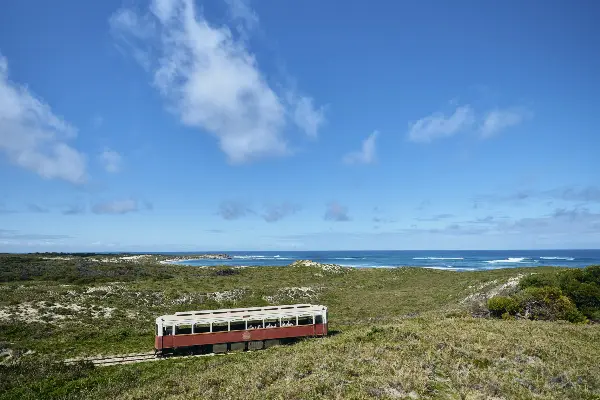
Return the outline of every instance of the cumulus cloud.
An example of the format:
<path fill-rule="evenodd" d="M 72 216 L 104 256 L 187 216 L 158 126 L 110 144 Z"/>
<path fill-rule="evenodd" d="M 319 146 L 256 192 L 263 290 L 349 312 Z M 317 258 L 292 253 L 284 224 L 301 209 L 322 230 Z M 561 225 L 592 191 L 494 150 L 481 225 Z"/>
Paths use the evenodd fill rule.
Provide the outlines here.
<path fill-rule="evenodd" d="M 324 215 L 324 219 L 327 220 L 339 222 L 348 221 L 350 220 L 348 213 L 347 207 L 342 205 L 337 202 L 332 202 L 327 205 L 325 214 Z"/>
<path fill-rule="evenodd" d="M 73 139 L 77 133 L 76 129 L 54 114 L 49 106 L 30 92 L 27 87 L 16 84 L 8 79 L 8 63 L 6 58 L 0 55 L 0 151 L 4 152 L 11 163 L 34 172 L 46 179 L 62 179 L 77 184 L 86 182 L 86 164 L 84 155 L 66 143 L 69 139 Z"/>
<path fill-rule="evenodd" d="M 110 18 L 111 32 L 131 49 L 133 55 L 153 76 L 153 83 L 165 99 L 169 110 L 175 114 L 184 125 L 209 133 L 216 137 L 222 150 L 232 163 L 241 163 L 266 156 L 278 156 L 290 154 L 289 145 L 283 133 L 288 123 L 288 115 L 294 115 L 293 120 L 310 135 L 315 134 L 321 122 L 321 116 L 308 97 L 295 96 L 296 101 L 286 104 L 270 85 L 258 66 L 255 56 L 248 50 L 246 41 L 235 39 L 229 27 L 212 25 L 197 11 L 193 0 L 154 0 L 147 14 L 139 14 L 130 9 L 120 9 Z M 232 16 L 243 22 L 245 27 L 258 23 L 258 19 L 243 1 L 229 1 Z"/>
<path fill-rule="evenodd" d="M 528 114 L 528 112 L 522 109 L 514 108 L 509 109 L 497 109 L 487 112 L 483 119 L 480 131 L 483 138 L 487 138 L 495 135 L 505 129 L 519 124 L 524 121 Z"/>
<path fill-rule="evenodd" d="M 218 213 L 223 219 L 230 220 L 235 220 L 243 217 L 254 212 L 243 202 L 241 201 L 230 200 L 220 202 Z"/>
<path fill-rule="evenodd" d="M 418 142 L 427 143 L 439 138 L 452 136 L 469 127 L 475 122 L 475 114 L 473 110 L 469 105 L 457 107 L 452 115 L 446 115 L 440 112 L 436 112 L 413 123 L 409 124 L 408 139 L 414 142 Z"/>
<path fill-rule="evenodd" d="M 122 160 L 122 156 L 117 152 L 113 150 L 106 148 L 100 155 L 100 159 L 106 171 L 112 173 L 120 172 Z"/>
<path fill-rule="evenodd" d="M 363 142 L 361 148 L 359 151 L 349 153 L 344 156 L 343 161 L 348 164 L 369 164 L 375 161 L 376 157 L 376 140 L 378 135 L 379 135 L 378 131 L 373 131 Z"/>
<path fill-rule="evenodd" d="M 126 200 L 117 200 L 100 203 L 95 204 L 92 208 L 92 212 L 96 214 L 124 214 L 132 212 L 135 212 L 139 210 L 138 202 L 136 200 L 128 199 Z"/>
<path fill-rule="evenodd" d="M 264 213 L 262 214 L 262 218 L 267 222 L 275 222 L 280 220 L 299 211 L 301 206 L 285 202 L 277 205 L 266 205 Z"/>

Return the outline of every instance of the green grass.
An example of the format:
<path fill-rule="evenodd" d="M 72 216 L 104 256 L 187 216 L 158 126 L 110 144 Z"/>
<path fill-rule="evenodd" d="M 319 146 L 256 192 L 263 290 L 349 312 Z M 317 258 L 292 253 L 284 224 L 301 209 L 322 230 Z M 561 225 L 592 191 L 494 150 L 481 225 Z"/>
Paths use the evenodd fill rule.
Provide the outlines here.
<path fill-rule="evenodd" d="M 80 260 L 44 260 L 39 256 L 0 256 L 0 310 L 14 310 L 26 304 L 47 322 L 23 323 L 11 318 L 0 323 L 0 345 L 15 352 L 35 351 L 9 366 L 0 366 L 0 399 L 86 398 L 99 399 L 191 398 L 278 399 L 352 398 L 523 399 L 600 399 L 600 325 L 578 325 L 561 322 L 495 320 L 470 317 L 471 304 L 462 302 L 467 296 L 499 286 L 512 277 L 533 272 L 552 272 L 555 268 L 515 269 L 461 273 L 414 268 L 386 269 L 351 269 L 336 274 L 313 267 L 268 267 L 235 269 L 234 274 L 225 268 L 205 268 L 152 264 L 110 264 Z M 289 303 L 296 302 L 320 303 L 329 306 L 332 336 L 257 352 L 96 368 L 84 363 L 68 368 L 54 361 L 73 356 L 148 351 L 153 349 L 154 317 L 181 310 Z M 305 297 L 289 289 L 296 287 L 313 288 Z M 216 298 L 214 293 L 228 292 L 230 297 Z M 110 319 L 102 313 L 111 308 Z"/>

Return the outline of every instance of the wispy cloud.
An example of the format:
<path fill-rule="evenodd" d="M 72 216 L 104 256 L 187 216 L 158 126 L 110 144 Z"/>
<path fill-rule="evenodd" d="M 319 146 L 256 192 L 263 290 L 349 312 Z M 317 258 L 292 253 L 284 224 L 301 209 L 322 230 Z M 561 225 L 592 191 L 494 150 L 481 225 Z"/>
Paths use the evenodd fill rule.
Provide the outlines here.
<path fill-rule="evenodd" d="M 376 216 L 372 218 L 372 222 L 380 224 L 385 223 L 391 223 L 396 222 L 396 220 L 392 218 L 389 218 Z"/>
<path fill-rule="evenodd" d="M 554 189 L 547 192 L 550 197 L 558 199 L 570 201 L 593 202 L 600 202 L 600 187 L 594 186 L 589 186 L 587 187 L 570 187 Z"/>
<path fill-rule="evenodd" d="M 409 124 L 408 139 L 414 142 L 428 143 L 436 139 L 446 137 L 452 136 L 473 125 L 475 121 L 475 114 L 473 109 L 468 105 L 458 107 L 451 115 L 446 115 L 440 112 L 434 113 L 415 122 Z"/>
<path fill-rule="evenodd" d="M 9 214 L 16 213 L 17 211 L 13 209 L 8 207 L 2 202 L 0 202 L 0 214 Z"/>
<path fill-rule="evenodd" d="M 589 186 L 585 187 L 579 186 L 568 186 L 544 190 L 532 189 L 517 191 L 510 193 L 493 194 L 481 195 L 477 197 L 476 201 L 500 202 L 518 202 L 533 199 L 546 199 L 566 201 L 571 202 L 600 203 L 600 187 L 596 186 Z"/>
<path fill-rule="evenodd" d="M 343 161 L 347 164 L 370 164 L 375 161 L 376 157 L 376 140 L 379 134 L 378 131 L 375 131 L 369 135 L 362 143 L 361 149 L 358 151 L 349 153 L 344 156 Z"/>
<path fill-rule="evenodd" d="M 415 218 L 415 220 L 422 221 L 436 222 L 439 221 L 452 218 L 455 216 L 452 214 L 444 213 L 442 214 L 437 214 L 430 217 L 419 218 Z"/>
<path fill-rule="evenodd" d="M 497 109 L 490 111 L 484 116 L 480 131 L 483 138 L 488 138 L 495 135 L 501 131 L 507 128 L 518 125 L 526 119 L 530 113 L 527 110 L 518 108 L 510 108 L 508 109 Z"/>
<path fill-rule="evenodd" d="M 76 129 L 54 114 L 49 106 L 30 92 L 28 88 L 17 84 L 8 79 L 8 63 L 6 58 L 0 55 L 0 148 L 12 163 L 36 173 L 45 179 L 62 179 L 77 184 L 86 182 L 86 164 L 84 155 L 65 142 L 75 137 L 77 133 Z"/>
<path fill-rule="evenodd" d="M 0 238 L 4 239 L 23 240 L 41 240 L 64 239 L 72 237 L 67 235 L 51 234 L 46 234 L 24 233 L 20 233 L 20 231 L 12 230 L 0 229 Z"/>
<path fill-rule="evenodd" d="M 324 107 L 317 108 L 313 105 L 314 101 L 311 97 L 294 95 L 295 96 L 291 96 L 291 105 L 293 109 L 293 119 L 296 125 L 308 135 L 312 137 L 316 137 L 319 130 L 325 122 L 325 111 Z"/>
<path fill-rule="evenodd" d="M 62 214 L 65 215 L 77 215 L 85 213 L 85 207 L 84 207 L 80 205 L 70 205 L 68 206 L 62 210 Z"/>
<path fill-rule="evenodd" d="M 92 208 L 92 212 L 96 214 L 124 214 L 132 212 L 136 212 L 140 209 L 137 201 L 132 199 L 127 199 L 125 200 L 117 200 L 104 202 L 95 204 Z"/>
<path fill-rule="evenodd" d="M 299 211 L 301 206 L 292 203 L 284 202 L 285 203 L 274 205 L 276 204 L 270 204 L 265 206 L 265 210 L 261 217 L 267 222 L 275 222 L 280 220 Z"/>
<path fill-rule="evenodd" d="M 259 24 L 259 17 L 246 0 L 224 0 L 228 6 L 228 10 L 232 21 L 236 24 L 235 27 L 242 39 L 247 40 L 253 30 L 257 29 Z"/>
<path fill-rule="evenodd" d="M 27 209 L 29 212 L 36 213 L 48 213 L 49 211 L 50 210 L 46 207 L 31 203 L 27 205 Z"/>
<path fill-rule="evenodd" d="M 326 210 L 324 215 L 324 219 L 327 220 L 339 222 L 348 221 L 350 220 L 347 207 L 342 205 L 336 201 L 330 203 L 326 206 Z"/>
<path fill-rule="evenodd" d="M 235 200 L 227 200 L 221 202 L 219 206 L 218 214 L 224 219 L 229 220 L 234 220 L 239 219 L 248 215 L 254 213 L 252 209 L 247 206 L 244 202 Z"/>
<path fill-rule="evenodd" d="M 290 154 L 289 146 L 284 134 L 289 115 L 293 115 L 292 120 L 310 135 L 314 135 L 322 122 L 321 110 L 314 107 L 311 97 L 294 95 L 291 104 L 283 101 L 260 70 L 256 58 L 249 50 L 245 40 L 236 40 L 228 26 L 215 26 L 198 13 L 193 0 L 155 0 L 147 13 L 139 14 L 130 9 L 120 9 L 110 19 L 112 33 L 130 48 L 134 57 L 153 75 L 153 83 L 165 99 L 169 110 L 179 117 L 182 124 L 210 133 L 218 139 L 221 148 L 231 163 L 241 163 L 266 156 L 278 156 Z M 244 1 L 228 1 L 231 15 L 243 24 L 245 30 L 258 23 L 258 18 Z"/>
<path fill-rule="evenodd" d="M 503 130 L 520 124 L 532 115 L 531 111 L 524 107 L 498 108 L 482 113 L 476 111 L 469 105 L 463 105 L 457 107 L 452 114 L 448 115 L 440 112 L 436 112 L 417 121 L 409 124 L 408 139 L 414 142 L 428 143 L 440 138 L 449 137 L 470 130 L 475 130 L 474 127 L 479 126 L 477 131 L 480 137 L 485 139 L 494 136 Z"/>
<path fill-rule="evenodd" d="M 106 148 L 99 156 L 104 168 L 108 172 L 112 173 L 116 173 L 120 171 L 122 162 L 122 156 L 117 152 L 113 150 Z"/>

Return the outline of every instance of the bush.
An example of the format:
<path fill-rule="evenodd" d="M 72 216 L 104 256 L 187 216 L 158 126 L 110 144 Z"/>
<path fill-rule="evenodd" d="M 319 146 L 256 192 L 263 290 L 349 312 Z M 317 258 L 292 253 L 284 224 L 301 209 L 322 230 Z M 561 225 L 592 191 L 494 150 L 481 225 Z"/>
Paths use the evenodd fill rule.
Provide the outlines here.
<path fill-rule="evenodd" d="M 525 289 L 529 287 L 538 287 L 557 286 L 557 278 L 556 274 L 534 274 L 523 277 L 520 281 L 518 285 L 520 289 Z"/>
<path fill-rule="evenodd" d="M 214 275 L 219 276 L 228 276 L 240 274 L 240 272 L 238 269 L 230 268 L 221 268 L 214 271 Z"/>
<path fill-rule="evenodd" d="M 501 317 L 504 313 L 513 314 L 517 312 L 518 308 L 518 304 L 516 300 L 510 297 L 499 296 L 495 296 L 488 300 L 488 308 L 492 315 L 496 317 Z"/>
<path fill-rule="evenodd" d="M 515 298 L 518 304 L 519 313 L 525 318 L 537 320 L 565 320 L 571 322 L 585 322 L 586 318 L 571 300 L 563 294 L 560 288 L 556 287 L 547 286 L 542 288 L 536 287 L 530 287 L 516 294 Z"/>
<path fill-rule="evenodd" d="M 593 267 L 589 267 L 583 270 L 566 271 L 560 274 L 558 281 L 559 286 L 565 295 L 566 295 L 574 302 L 578 309 L 585 314 L 589 319 L 600 320 L 600 265 Z"/>
<path fill-rule="evenodd" d="M 587 321 L 586 317 L 567 296 L 563 294 L 560 288 L 551 286 L 541 287 L 530 286 L 511 297 L 496 296 L 488 300 L 488 308 L 492 316 L 505 319 L 510 319 L 514 316 L 522 318 L 537 320 L 563 320 L 575 323 L 581 323 Z"/>
<path fill-rule="evenodd" d="M 494 297 L 488 303 L 488 308 L 491 314 L 496 317 L 502 317 L 504 313 L 530 319 L 563 320 L 574 322 L 584 322 L 588 319 L 595 321 L 600 321 L 600 266 L 591 266 L 583 269 L 572 269 L 554 273 L 533 274 L 521 279 L 518 286 L 520 291 L 511 297 Z"/>

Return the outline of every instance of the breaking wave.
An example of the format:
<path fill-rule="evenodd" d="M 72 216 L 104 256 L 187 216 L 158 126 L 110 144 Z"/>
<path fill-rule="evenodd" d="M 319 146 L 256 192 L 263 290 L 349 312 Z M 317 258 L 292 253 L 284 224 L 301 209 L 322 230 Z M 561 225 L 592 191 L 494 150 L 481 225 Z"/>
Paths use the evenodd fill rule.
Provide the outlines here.
<path fill-rule="evenodd" d="M 524 262 L 529 259 L 523 257 L 510 257 L 506 259 L 494 260 L 484 261 L 489 264 L 509 263 L 519 263 Z"/>

